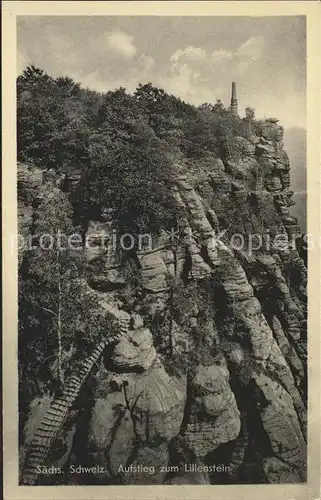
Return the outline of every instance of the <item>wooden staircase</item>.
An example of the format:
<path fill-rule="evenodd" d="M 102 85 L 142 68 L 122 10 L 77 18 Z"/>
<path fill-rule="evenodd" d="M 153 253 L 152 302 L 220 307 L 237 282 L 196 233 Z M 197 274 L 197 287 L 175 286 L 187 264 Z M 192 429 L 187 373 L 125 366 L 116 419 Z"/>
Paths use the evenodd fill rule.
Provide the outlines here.
<path fill-rule="evenodd" d="M 119 315 L 117 319 L 119 326 L 119 334 L 104 340 L 98 344 L 87 359 L 85 359 L 77 370 L 78 374 L 70 377 L 66 382 L 63 388 L 61 395 L 52 401 L 35 433 L 33 438 L 27 451 L 22 476 L 22 485 L 32 485 L 36 484 L 38 475 L 37 466 L 43 465 L 51 447 L 59 434 L 71 408 L 79 393 L 86 379 L 93 367 L 95 363 L 99 358 L 107 345 L 118 340 L 128 332 L 129 324 L 129 319 L 127 314 Z"/>

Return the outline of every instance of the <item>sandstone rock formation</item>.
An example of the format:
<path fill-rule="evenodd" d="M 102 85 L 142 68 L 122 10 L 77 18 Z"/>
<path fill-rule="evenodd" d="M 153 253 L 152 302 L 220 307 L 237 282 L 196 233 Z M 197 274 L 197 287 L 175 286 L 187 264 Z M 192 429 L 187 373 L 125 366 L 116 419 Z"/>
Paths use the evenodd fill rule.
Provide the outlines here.
<path fill-rule="evenodd" d="M 121 326 L 121 337 L 107 348 L 102 361 L 88 386 L 89 412 L 78 409 L 79 419 L 76 431 L 87 437 L 83 445 L 73 442 L 70 450 L 77 461 L 83 453 L 88 463 L 103 466 L 104 473 L 92 477 L 93 484 L 209 484 L 213 479 L 207 474 L 160 473 L 160 467 L 174 463 L 171 451 L 174 439 L 185 439 L 186 450 L 179 456 L 181 466 L 189 452 L 197 463 L 205 464 L 216 453 L 223 453 L 226 465 L 230 464 L 230 482 L 246 482 L 250 470 L 269 483 L 302 482 L 306 476 L 306 293 L 307 271 L 299 252 L 293 245 L 293 240 L 300 232 L 295 218 L 291 217 L 290 165 L 282 144 L 283 130 L 274 118 L 261 123 L 258 133 L 248 138 L 234 137 L 230 144 L 220 143 L 222 157 L 208 155 L 202 171 L 187 163 L 179 170 L 173 192 L 184 214 L 179 237 L 173 243 L 165 233 L 160 234 L 153 249 L 141 248 L 131 257 L 141 278 L 135 289 L 128 281 L 120 254 L 113 245 L 112 214 L 107 218 L 108 206 L 99 220 L 89 220 L 86 236 L 91 245 L 85 252 L 87 271 L 84 289 L 90 290 L 102 310 L 110 312 Z M 22 232 L 26 233 L 32 222 L 33 205 L 43 182 L 38 172 L 19 166 L 19 219 Z M 186 288 L 190 282 L 205 289 L 211 305 L 210 312 L 195 300 L 186 310 L 184 295 L 180 296 L 181 318 L 174 316 L 173 296 L 177 279 Z M 135 472 L 129 475 L 119 473 L 119 465 L 154 465 L 158 471 L 151 475 Z M 230 237 L 236 234 L 245 241 L 241 247 Z M 276 234 L 285 236 L 282 246 L 273 239 Z M 30 420 L 26 430 L 26 441 L 34 426 Z M 253 244 L 252 235 L 258 236 L 262 245 Z M 180 370 L 182 360 L 186 368 Z"/>
<path fill-rule="evenodd" d="M 136 369 L 146 370 L 150 368 L 156 359 L 156 352 L 153 343 L 152 333 L 146 328 L 140 328 L 135 330 L 130 331 L 127 336 L 120 341 L 115 347 L 112 354 L 111 360 L 115 370 L 119 369 L 127 371 L 133 371 Z"/>
<path fill-rule="evenodd" d="M 200 365 L 197 370 L 194 379 L 190 388 L 190 416 L 187 424 L 185 433 L 187 442 L 197 457 L 202 458 L 221 444 L 231 441 L 237 437 L 240 431 L 240 419 L 239 412 L 234 395 L 229 385 L 229 374 L 225 362 L 206 366 Z"/>

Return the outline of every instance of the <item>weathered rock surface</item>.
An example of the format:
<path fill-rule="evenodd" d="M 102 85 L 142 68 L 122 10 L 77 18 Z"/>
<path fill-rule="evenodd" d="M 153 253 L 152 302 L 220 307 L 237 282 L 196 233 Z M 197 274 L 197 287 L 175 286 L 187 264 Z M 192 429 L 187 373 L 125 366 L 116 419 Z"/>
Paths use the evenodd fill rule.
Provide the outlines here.
<path fill-rule="evenodd" d="M 119 369 L 129 371 L 142 370 L 146 370 L 150 368 L 156 359 L 156 351 L 154 347 L 152 335 L 149 329 L 145 328 L 141 328 L 127 332 L 129 334 L 118 343 L 117 343 L 112 353 L 111 358 L 112 363 L 115 370 Z"/>
<path fill-rule="evenodd" d="M 240 416 L 234 395 L 229 385 L 229 372 L 224 361 L 223 363 L 206 366 L 200 365 L 197 370 L 190 389 L 191 393 L 191 403 L 190 418 L 187 424 L 185 434 L 187 442 L 195 453 L 197 457 L 201 458 L 216 449 L 219 445 L 235 439 L 239 433 L 240 429 Z"/>
<path fill-rule="evenodd" d="M 176 460 L 202 463 L 228 448 L 231 482 L 255 482 L 257 475 L 267 483 L 291 483 L 306 481 L 306 348 L 307 270 L 299 252 L 292 244 L 299 231 L 296 219 L 291 216 L 290 165 L 283 147 L 283 129 L 274 118 L 264 121 L 255 136 L 233 138 L 228 145 L 224 136 L 218 142 L 218 157 L 209 153 L 202 158 L 202 168 L 195 162 L 187 160 L 178 170 L 173 192 L 183 214 L 179 233 L 171 240 L 165 231 L 160 232 L 153 249 L 143 248 L 134 255 L 141 282 L 135 289 L 124 270 L 113 227 L 113 214 L 105 210 L 99 221 L 89 221 L 86 237 L 90 244 L 84 253 L 87 265 L 86 286 L 104 312 L 109 312 L 120 326 L 121 338 L 105 351 L 104 362 L 92 378 L 89 416 L 81 428 L 88 439 L 88 462 L 104 466 L 105 474 L 95 478 L 98 485 L 109 481 L 119 484 L 207 484 L 214 480 L 207 473 L 160 473 L 160 467 L 172 463 L 172 441 L 183 439 L 185 444 Z M 42 183 L 39 173 L 31 174 L 29 167 L 23 167 L 20 174 L 19 224 L 25 234 L 32 223 L 33 203 L 37 204 Z M 183 293 L 178 299 L 172 293 L 174 280 L 183 288 L 195 283 L 193 302 L 186 308 Z M 155 473 L 119 473 L 119 466 L 124 465 L 156 467 Z M 231 237 L 236 234 L 244 238 L 244 246 L 232 245 Z M 210 302 L 207 310 L 198 294 L 205 291 Z M 248 238 L 260 235 L 261 244 L 257 249 Z M 272 238 L 277 235 L 286 239 L 282 246 Z M 29 421 L 26 434 L 32 432 L 33 424 Z M 253 382 L 256 390 L 250 392 Z"/>
<path fill-rule="evenodd" d="M 69 415 L 65 427 L 60 429 L 53 446 L 48 452 L 48 464 L 38 464 L 47 466 L 48 468 L 51 466 L 63 469 L 67 463 L 71 453 L 72 452 L 73 440 L 76 430 L 76 424 L 72 415 Z M 24 429 L 25 446 L 24 450 L 20 450 L 19 460 L 21 469 L 23 468 L 23 464 L 26 456 L 26 452 L 39 434 L 39 427 L 43 419 L 53 400 L 52 396 L 47 395 L 42 397 L 36 398 L 31 402 L 28 418 L 25 424 Z M 45 475 L 39 479 L 41 484 L 50 484 L 50 477 Z"/>
<path fill-rule="evenodd" d="M 160 444 L 157 446 L 148 446 L 146 443 L 139 446 L 135 455 L 135 460 L 131 463 L 135 472 L 127 474 L 123 477 L 123 484 L 138 484 L 155 485 L 164 483 L 167 473 L 164 468 L 167 466 L 169 460 L 168 443 L 166 442 Z M 138 468 L 142 466 L 146 468 L 145 471 L 140 472 Z M 134 469 L 136 466 L 137 470 Z"/>
<path fill-rule="evenodd" d="M 115 289 L 123 287 L 126 283 L 121 266 L 121 254 L 120 245 L 116 234 L 108 222 L 90 221 L 86 235 L 85 258 L 87 262 L 88 281 L 91 287 L 98 290 L 107 291 L 111 291 Z"/>
<path fill-rule="evenodd" d="M 90 463 L 98 465 L 104 468 L 106 478 L 110 477 L 114 475 L 118 475 L 119 466 L 126 463 L 134 446 L 135 437 L 132 419 L 128 410 L 122 393 L 118 392 L 109 393 L 104 399 L 97 399 L 92 410 L 91 418 L 88 431 L 88 453 Z M 98 476 L 99 480 L 103 479 L 100 473 Z"/>
<path fill-rule="evenodd" d="M 299 474 L 295 472 L 292 468 L 281 460 L 275 457 L 263 458 L 262 464 L 265 477 L 268 483 L 275 484 L 279 484 L 296 483 L 300 482 L 300 478 Z"/>
<path fill-rule="evenodd" d="M 39 193 L 40 188 L 44 182 L 44 178 L 43 171 L 35 167 L 32 167 L 18 162 L 17 169 L 17 180 L 18 198 L 26 204 L 32 204 L 37 197 Z"/>
<path fill-rule="evenodd" d="M 276 458 L 288 465 L 291 469 L 301 480 L 305 480 L 306 458 L 306 444 L 301 431 L 299 421 L 290 395 L 283 389 L 281 385 L 262 374 L 255 379 L 256 384 L 263 394 L 264 402 L 261 406 L 261 420 L 273 452 Z"/>
<path fill-rule="evenodd" d="M 301 361 L 298 355 L 286 336 L 279 321 L 277 317 L 274 316 L 272 322 L 272 329 L 278 345 L 292 372 L 294 377 L 298 385 L 304 376 L 304 369 Z"/>
<path fill-rule="evenodd" d="M 184 381 L 168 375 L 160 362 L 154 364 L 150 372 L 140 379 L 136 378 L 135 385 L 128 385 L 128 399 L 133 402 L 137 401 L 133 410 L 133 414 L 137 421 L 137 433 L 141 439 L 151 442 L 155 439 L 161 438 L 169 440 L 178 434 L 182 422 L 186 396 L 186 386 Z"/>
<path fill-rule="evenodd" d="M 169 288 L 166 279 L 168 272 L 161 254 L 161 250 L 156 251 L 149 252 L 143 253 L 142 251 L 139 255 L 139 257 L 141 268 L 143 287 L 150 292 L 157 293 L 165 291 Z"/>

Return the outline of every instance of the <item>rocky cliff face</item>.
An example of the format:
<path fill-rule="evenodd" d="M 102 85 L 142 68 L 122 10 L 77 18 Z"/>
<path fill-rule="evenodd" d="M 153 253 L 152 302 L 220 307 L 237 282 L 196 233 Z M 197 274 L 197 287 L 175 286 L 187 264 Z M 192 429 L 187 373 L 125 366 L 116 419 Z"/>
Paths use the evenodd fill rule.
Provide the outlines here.
<path fill-rule="evenodd" d="M 92 473 L 91 484 L 115 484 L 254 483 L 302 482 L 306 477 L 306 267 L 293 241 L 301 233 L 296 219 L 291 216 L 290 165 L 282 144 L 283 129 L 273 120 L 264 122 L 258 134 L 248 139 L 240 137 L 222 141 L 217 156 L 210 155 L 199 165 L 189 164 L 187 159 L 176 165 L 177 181 L 173 190 L 184 215 L 179 231 L 173 236 L 163 232 L 150 248 L 145 245 L 131 252 L 129 260 L 139 279 L 132 280 L 120 254 L 111 242 L 113 223 L 112 214 L 107 211 L 88 223 L 87 238 L 93 243 L 85 251 L 87 266 L 87 284 L 103 307 L 115 308 L 116 315 L 126 314 L 129 326 L 119 341 L 106 350 L 97 370 L 93 373 L 76 406 L 73 440 L 64 456 L 64 467 L 71 463 L 100 466 L 105 473 Z M 37 173 L 21 167 L 18 180 L 25 189 L 20 191 L 20 223 L 25 232 L 32 217 L 31 200 L 24 193 L 30 185 L 33 201 L 40 191 Z M 191 473 L 184 470 L 185 462 L 201 465 L 221 464 L 225 466 L 223 474 L 215 471 Z M 154 473 L 139 472 L 139 464 L 156 468 Z M 75 474 L 71 480 L 81 485 L 84 477 Z M 32 412 L 26 431 L 31 432 L 34 417 Z M 101 245 L 101 234 L 109 244 Z M 131 472 L 126 473 L 123 468 L 131 466 Z"/>

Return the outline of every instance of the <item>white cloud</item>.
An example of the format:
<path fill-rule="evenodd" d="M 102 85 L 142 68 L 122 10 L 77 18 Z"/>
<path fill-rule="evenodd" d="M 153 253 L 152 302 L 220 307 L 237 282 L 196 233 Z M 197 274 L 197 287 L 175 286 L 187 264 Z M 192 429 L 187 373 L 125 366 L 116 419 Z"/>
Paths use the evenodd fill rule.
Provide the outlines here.
<path fill-rule="evenodd" d="M 212 81 L 214 76 L 220 74 L 223 78 L 223 74 L 227 75 L 231 74 L 232 79 L 247 72 L 250 68 L 253 62 L 257 61 L 262 54 L 263 48 L 263 37 L 251 37 L 240 45 L 238 49 L 232 51 L 224 48 L 213 51 L 210 55 L 205 48 L 189 46 L 177 49 L 170 58 L 171 65 L 171 70 L 177 76 L 181 71 L 181 66 L 186 65 L 197 75 L 197 79 L 203 83 Z"/>
<path fill-rule="evenodd" d="M 198 105 L 204 102 L 215 102 L 216 98 L 221 98 L 225 104 L 229 105 L 230 82 L 249 69 L 250 65 L 260 56 L 262 48 L 262 38 L 250 38 L 238 48 L 233 51 L 223 47 L 212 52 L 202 47 L 196 47 L 191 45 L 176 49 L 169 58 L 169 68 L 159 71 L 155 60 L 149 53 L 138 53 L 133 37 L 122 31 L 104 31 L 88 39 L 85 47 L 77 46 L 69 35 L 57 33 L 55 28 L 47 27 L 46 34 L 52 62 L 58 68 L 82 84 L 98 91 L 103 92 L 123 86 L 130 92 L 134 92 L 138 84 L 150 81 L 155 85 L 163 88 L 168 92 L 179 96 L 188 102 Z M 20 56 L 20 66 L 23 65 L 23 52 Z M 114 72 L 110 72 L 110 68 L 118 68 Z M 56 71 L 48 71 L 55 76 Z M 40 45 L 33 52 L 38 57 L 36 53 Z"/>
<path fill-rule="evenodd" d="M 237 56 L 248 58 L 253 60 L 257 60 L 262 54 L 263 44 L 263 38 L 261 37 L 250 37 L 249 39 L 240 46 L 237 52 Z"/>
<path fill-rule="evenodd" d="M 156 85 L 161 86 L 167 92 L 179 96 L 186 101 L 196 105 L 213 100 L 213 90 L 200 82 L 200 73 L 192 70 L 186 62 L 175 69 L 175 71 L 167 75 L 158 75 L 154 81 Z"/>
<path fill-rule="evenodd" d="M 168 92 L 178 95 L 188 102 L 198 105 L 204 102 L 211 102 L 219 97 L 215 90 L 216 85 L 212 84 L 213 80 L 213 74 L 217 73 L 222 65 L 231 60 L 234 54 L 224 49 L 215 51 L 211 54 L 206 51 L 206 49 L 201 47 L 187 46 L 188 47 L 178 49 L 171 55 L 170 60 L 171 65 L 166 75 L 160 75 L 157 79 L 157 83 L 163 87 Z"/>
<path fill-rule="evenodd" d="M 121 31 L 115 31 L 107 36 L 107 43 L 109 48 L 128 58 L 132 58 L 135 54 L 137 50 L 133 42 L 133 37 Z"/>
<path fill-rule="evenodd" d="M 206 57 L 206 50 L 198 47 L 189 46 L 184 49 L 179 49 L 175 51 L 172 55 L 170 59 L 173 63 L 179 62 L 182 58 L 188 61 L 200 61 L 205 59 Z"/>
<path fill-rule="evenodd" d="M 157 23 L 157 36 L 149 18 L 145 18 L 149 29 L 143 30 L 139 22 L 109 18 L 105 21 L 97 20 L 97 29 L 94 18 L 72 19 L 60 19 L 32 16 L 26 16 L 18 21 L 18 38 L 17 69 L 20 73 L 31 62 L 53 76 L 68 75 L 96 90 L 103 91 L 124 85 L 131 93 L 139 82 L 144 83 L 149 81 L 171 93 L 175 94 L 192 103 L 213 102 L 219 97 L 227 107 L 230 101 L 231 81 L 236 81 L 240 113 L 247 104 L 256 108 L 256 116 L 277 115 L 284 123 L 300 124 L 304 118 L 305 102 L 300 92 L 304 92 L 305 84 L 304 63 L 305 59 L 303 25 L 296 26 L 297 21 L 278 20 L 273 18 L 262 20 L 249 19 L 243 24 L 236 19 L 221 27 L 217 17 L 217 30 L 206 20 L 205 33 L 199 33 L 203 27 L 202 23 L 195 23 L 187 34 L 185 23 L 174 32 L 170 31 L 164 20 L 164 28 Z M 279 43 L 284 33 L 284 44 Z M 293 89 L 288 88 L 293 81 Z"/>
<path fill-rule="evenodd" d="M 212 62 L 217 63 L 221 63 L 225 61 L 229 61 L 232 60 L 233 56 L 233 53 L 229 51 L 221 49 L 221 50 L 214 51 L 211 56 L 211 58 Z"/>
<path fill-rule="evenodd" d="M 224 47 L 216 50 L 211 53 L 202 47 L 187 46 L 184 48 L 179 48 L 171 55 L 170 60 L 171 66 L 168 75 L 162 77 L 163 86 L 168 91 L 179 95 L 184 99 L 194 104 L 199 104 L 206 101 L 210 102 L 214 101 L 218 98 L 229 99 L 230 82 L 240 77 L 250 70 L 254 62 L 259 60 L 263 52 L 263 38 L 260 36 L 249 38 L 237 48 L 232 51 Z M 222 87 L 222 82 L 228 83 L 226 87 Z M 220 85 L 216 85 L 218 76 L 220 81 Z"/>
<path fill-rule="evenodd" d="M 241 45 L 237 51 L 236 56 L 238 61 L 237 66 L 240 73 L 243 74 L 249 70 L 253 62 L 259 60 L 262 55 L 263 49 L 263 37 L 251 37 Z"/>

